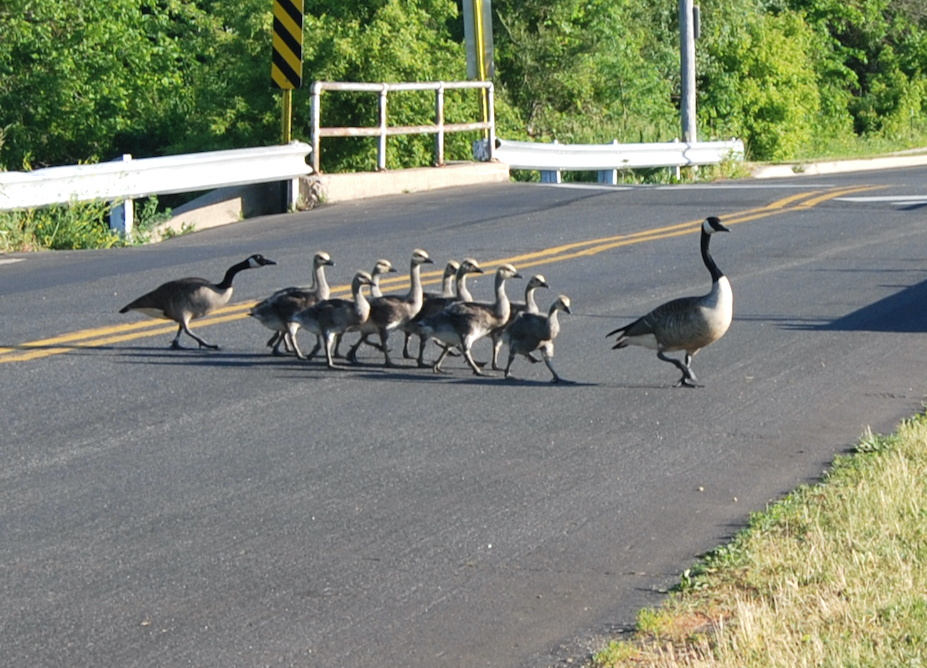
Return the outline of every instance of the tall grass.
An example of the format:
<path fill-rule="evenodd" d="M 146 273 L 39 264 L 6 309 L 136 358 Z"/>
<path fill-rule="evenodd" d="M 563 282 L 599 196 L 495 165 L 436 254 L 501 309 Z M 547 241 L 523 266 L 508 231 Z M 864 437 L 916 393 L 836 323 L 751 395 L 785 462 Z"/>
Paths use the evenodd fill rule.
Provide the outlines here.
<path fill-rule="evenodd" d="M 816 138 L 812 145 L 807 147 L 796 156 L 795 161 L 809 161 L 827 159 L 863 158 L 877 155 L 883 155 L 915 149 L 920 149 L 927 146 L 927 126 L 921 125 L 911 127 L 910 132 L 889 138 L 883 134 L 856 136 L 849 138 Z"/>
<path fill-rule="evenodd" d="M 76 202 L 71 204 L 19 211 L 0 212 L 0 252 L 48 250 L 73 250 L 109 248 L 126 245 L 128 241 L 109 228 L 108 219 L 113 204 L 102 202 Z M 169 212 L 157 212 L 158 202 L 155 196 L 136 203 L 137 228 L 133 236 L 132 243 L 144 243 L 148 238 L 152 226 L 171 217 Z"/>
<path fill-rule="evenodd" d="M 7 252 L 20 250 L 109 248 L 121 244 L 120 236 L 109 229 L 105 219 L 110 207 L 105 203 L 92 202 L 0 213 L 0 249 Z"/>
<path fill-rule="evenodd" d="M 838 458 L 822 483 L 800 488 L 784 500 L 752 518 L 749 527 L 687 574 L 663 607 L 640 612 L 636 640 L 624 643 L 613 642 L 593 659 L 595 666 L 613 668 L 630 666 L 718 668 L 916 666 L 927 666 L 927 418 L 921 415 L 904 422 L 893 436 L 864 435 L 854 455 Z"/>

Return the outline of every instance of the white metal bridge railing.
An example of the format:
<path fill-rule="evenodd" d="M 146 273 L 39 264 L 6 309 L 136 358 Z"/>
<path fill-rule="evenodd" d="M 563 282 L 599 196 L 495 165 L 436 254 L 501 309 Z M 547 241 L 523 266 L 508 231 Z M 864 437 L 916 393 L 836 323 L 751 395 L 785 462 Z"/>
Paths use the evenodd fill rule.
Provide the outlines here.
<path fill-rule="evenodd" d="M 542 171 L 542 181 L 559 181 L 560 171 L 599 171 L 600 182 L 615 183 L 617 170 L 630 169 L 668 167 L 678 169 L 682 167 L 715 164 L 728 160 L 744 160 L 744 146 L 741 140 L 707 142 L 619 143 L 596 145 L 577 145 L 512 141 L 499 139 L 494 156 L 514 169 Z"/>
<path fill-rule="evenodd" d="M 292 181 L 312 171 L 305 161 L 311 149 L 307 143 L 293 142 L 287 145 L 217 151 L 139 159 L 123 156 L 122 160 L 95 164 L 51 167 L 27 172 L 0 172 L 0 211 L 34 208 L 77 201 L 104 200 L 124 203 L 112 217 L 110 226 L 130 235 L 133 224 L 132 198 L 212 189 L 229 186 L 280 181 Z"/>
<path fill-rule="evenodd" d="M 435 134 L 435 164 L 439 166 L 445 164 L 444 153 L 444 133 L 481 130 L 488 133 L 488 141 L 484 142 L 486 149 L 480 159 L 492 160 L 495 141 L 494 104 L 494 87 L 492 82 L 482 81 L 395 83 L 357 83 L 316 81 L 311 85 L 312 144 L 312 167 L 316 173 L 320 173 L 320 141 L 322 137 L 378 137 L 378 151 L 377 170 L 386 170 L 387 136 L 418 134 Z M 377 93 L 379 97 L 379 125 L 366 127 L 321 127 L 321 95 L 322 91 L 359 92 Z M 435 90 L 435 124 L 408 126 L 389 126 L 387 111 L 388 96 L 389 92 L 422 91 Z M 444 91 L 452 89 L 475 89 L 483 91 L 487 121 L 467 123 L 444 123 Z"/>
<path fill-rule="evenodd" d="M 444 165 L 444 136 L 446 132 L 483 131 L 485 139 L 474 143 L 475 159 L 486 161 L 496 159 L 514 169 L 542 170 L 542 180 L 558 181 L 560 171 L 598 170 L 602 182 L 615 183 L 618 170 L 651 167 L 676 167 L 719 163 L 729 159 L 743 159 L 744 147 L 742 141 L 647 144 L 574 145 L 546 144 L 495 139 L 494 90 L 492 82 L 467 81 L 463 82 L 373 83 L 315 82 L 312 86 L 312 145 L 296 141 L 286 145 L 138 159 L 123 155 L 123 160 L 97 164 L 54 167 L 27 172 L 0 172 L 0 211 L 40 207 L 55 204 L 98 199 L 125 203 L 112 216 L 118 221 L 113 225 L 130 235 L 133 222 L 132 198 L 154 195 L 213 189 L 227 186 L 278 181 L 290 181 L 290 205 L 298 192 L 293 181 L 313 171 L 319 172 L 321 137 L 378 137 L 378 169 L 385 169 L 387 136 L 410 134 L 435 134 L 436 165 Z M 379 97 L 379 123 L 375 127 L 320 128 L 322 90 L 378 93 Z M 435 91 L 435 124 L 390 127 L 387 122 L 387 98 L 390 91 Z M 451 89 L 479 89 L 485 122 L 444 123 L 444 91 Z M 312 169 L 305 162 L 311 152 Z"/>

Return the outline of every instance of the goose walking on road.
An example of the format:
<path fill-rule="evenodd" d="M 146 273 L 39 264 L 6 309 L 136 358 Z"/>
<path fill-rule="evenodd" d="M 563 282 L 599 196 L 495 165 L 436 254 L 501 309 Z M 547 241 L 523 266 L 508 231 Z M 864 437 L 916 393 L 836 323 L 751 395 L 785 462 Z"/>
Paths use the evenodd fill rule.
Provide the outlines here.
<path fill-rule="evenodd" d="M 535 291 L 539 288 L 550 288 L 544 276 L 540 274 L 536 274 L 529 279 L 526 285 L 524 303 L 512 303 L 509 319 L 504 325 L 490 333 L 493 345 L 492 366 L 493 370 L 502 370 L 498 365 L 498 358 L 503 342 L 503 334 L 505 330 L 521 313 L 540 314 L 535 298 Z M 533 362 L 539 361 L 534 357 L 529 355 L 528 359 Z"/>
<path fill-rule="evenodd" d="M 712 278 L 711 291 L 704 295 L 680 298 L 664 303 L 636 321 L 610 332 L 607 336 L 620 335 L 612 349 L 635 345 L 655 350 L 660 360 L 673 364 L 683 373 L 676 386 L 699 387 L 698 382 L 691 368 L 692 357 L 702 348 L 721 338 L 727 331 L 732 321 L 733 307 L 733 295 L 729 280 L 718 267 L 709 251 L 710 240 L 713 233 L 729 231 L 717 217 L 712 216 L 703 221 L 700 242 L 702 259 Z M 670 357 L 664 353 L 685 350 L 684 362 Z"/>
<path fill-rule="evenodd" d="M 370 273 L 372 280 L 372 284 L 370 287 L 370 294 L 372 298 L 378 298 L 383 296 L 380 286 L 381 275 L 389 273 L 396 273 L 397 271 L 390 261 L 386 259 L 378 259 Z"/>
<path fill-rule="evenodd" d="M 378 333 L 385 358 L 385 366 L 390 367 L 395 366 L 390 356 L 388 341 L 391 332 L 409 322 L 420 311 L 423 301 L 423 290 L 421 280 L 421 265 L 434 263 L 423 249 L 415 249 L 412 254 L 410 265 L 410 289 L 406 295 L 387 295 L 371 300 L 369 318 L 357 328 L 361 333 L 361 337 L 348 352 L 347 359 L 353 363 L 357 363 L 357 351 L 371 333 Z"/>
<path fill-rule="evenodd" d="M 562 311 L 568 314 L 572 313 L 570 298 L 561 294 L 550 307 L 547 315 L 524 312 L 518 315 L 515 319 L 503 332 L 502 339 L 509 349 L 508 361 L 505 370 L 505 378 L 511 378 L 510 371 L 515 355 L 520 354 L 532 361 L 536 361 L 530 355 L 535 351 L 540 351 L 543 359 L 552 374 L 552 383 L 570 383 L 560 377 L 553 366 L 554 340 L 559 335 L 560 327 L 558 313 Z"/>
<path fill-rule="evenodd" d="M 451 305 L 441 312 L 423 320 L 421 326 L 424 336 L 434 338 L 447 345 L 432 367 L 435 373 L 442 373 L 441 364 L 449 353 L 452 346 L 458 346 L 475 375 L 484 375 L 472 358 L 471 349 L 475 342 L 506 322 L 510 313 L 510 303 L 505 291 L 505 280 L 512 278 L 521 278 L 515 267 L 510 264 L 502 264 L 495 273 L 495 285 L 496 301 L 491 304 L 472 302 L 458 302 Z"/>
<path fill-rule="evenodd" d="M 216 284 L 202 278 L 190 277 L 170 281 L 143 295 L 124 307 L 118 312 L 138 311 L 151 317 L 172 320 L 179 325 L 177 333 L 171 344 L 171 349 L 183 349 L 179 342 L 181 335 L 185 333 L 196 341 L 200 347 L 218 350 L 220 346 L 209 343 L 189 329 L 190 321 L 203 317 L 228 303 L 233 293 L 232 283 L 238 273 L 247 269 L 277 264 L 259 254 L 254 254 L 243 261 L 229 267 L 222 281 Z"/>
<path fill-rule="evenodd" d="M 474 300 L 467 286 L 467 279 L 470 274 L 483 274 L 484 270 L 480 267 L 478 262 L 473 258 L 466 258 L 462 261 L 455 278 L 455 288 L 456 294 L 455 301 L 464 302 L 473 302 Z"/>
<path fill-rule="evenodd" d="M 363 286 L 372 285 L 373 280 L 369 272 L 359 271 L 352 280 L 352 292 L 353 300 L 335 298 L 322 301 L 294 315 L 294 319 L 303 327 L 319 336 L 324 345 L 328 367 L 334 369 L 347 368 L 336 365 L 333 360 L 332 351 L 336 336 L 356 328 L 366 321 L 370 312 L 370 304 L 363 292 Z"/>
<path fill-rule="evenodd" d="M 336 266 L 327 252 L 316 252 L 313 257 L 313 283 L 307 287 L 288 287 L 277 291 L 253 307 L 249 314 L 274 332 L 267 344 L 273 355 L 281 355 L 279 348 L 282 342 L 300 358 L 304 358 L 295 337 L 300 325 L 292 320 L 294 314 L 318 302 L 330 298 L 330 288 L 325 275 L 325 267 Z"/>
<path fill-rule="evenodd" d="M 452 304 L 463 301 L 473 301 L 466 287 L 466 277 L 472 273 L 485 273 L 474 258 L 466 258 L 459 263 L 454 262 L 457 266 L 454 277 L 455 295 L 436 297 L 423 303 L 423 307 L 417 315 L 407 324 L 406 329 L 419 337 L 419 349 L 417 364 L 421 369 L 431 365 L 426 364 L 424 360 L 424 353 L 428 338 L 421 327 L 421 322 L 426 318 L 439 313 Z M 469 299 L 461 299 L 460 294 L 468 295 Z"/>
<path fill-rule="evenodd" d="M 386 259 L 378 259 L 370 273 L 372 280 L 370 287 L 370 295 L 371 299 L 383 297 L 383 295 L 380 285 L 381 275 L 389 273 L 396 273 L 397 271 L 390 261 Z M 342 357 L 340 350 L 342 339 L 342 334 L 336 336 L 333 355 L 336 359 Z M 381 350 L 380 344 L 371 343 L 366 334 L 362 334 L 361 342 Z"/>
<path fill-rule="evenodd" d="M 455 284 L 455 279 L 460 263 L 455 260 L 451 260 L 446 264 L 442 279 L 442 292 L 424 292 L 422 307 L 413 319 L 408 322 L 402 328 L 405 333 L 403 351 L 403 357 L 407 359 L 413 359 L 409 346 L 411 337 L 415 334 L 420 320 L 443 309 L 447 304 L 456 299 Z"/>

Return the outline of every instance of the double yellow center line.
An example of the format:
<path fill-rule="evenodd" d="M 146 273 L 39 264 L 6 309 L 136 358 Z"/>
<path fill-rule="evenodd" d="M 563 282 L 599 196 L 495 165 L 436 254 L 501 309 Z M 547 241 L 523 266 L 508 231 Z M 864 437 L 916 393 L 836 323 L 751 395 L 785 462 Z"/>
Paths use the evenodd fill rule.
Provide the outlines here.
<path fill-rule="evenodd" d="M 45 339 L 27 342 L 11 347 L 0 347 L 0 363 L 23 362 L 68 352 L 75 349 L 100 347 L 138 339 L 173 334 L 178 325 L 161 321 L 142 321 L 111 326 L 81 330 Z M 638 232 L 576 242 L 490 262 L 483 267 L 488 272 L 504 262 L 514 264 L 520 270 L 594 255 L 620 247 L 695 233 L 700 230 L 702 219 Z M 819 190 L 792 195 L 762 207 L 725 215 L 723 223 L 728 226 L 799 210 L 810 209 L 828 200 L 871 189 L 870 185 L 860 187 Z M 223 307 L 204 319 L 196 321 L 197 328 L 243 319 L 256 302 L 249 301 Z M 423 284 L 428 285 L 440 282 L 444 271 L 431 271 L 422 274 Z M 381 286 L 387 287 L 409 281 L 407 277 L 383 279 Z M 333 294 L 349 294 L 350 285 L 340 285 L 332 289 Z"/>

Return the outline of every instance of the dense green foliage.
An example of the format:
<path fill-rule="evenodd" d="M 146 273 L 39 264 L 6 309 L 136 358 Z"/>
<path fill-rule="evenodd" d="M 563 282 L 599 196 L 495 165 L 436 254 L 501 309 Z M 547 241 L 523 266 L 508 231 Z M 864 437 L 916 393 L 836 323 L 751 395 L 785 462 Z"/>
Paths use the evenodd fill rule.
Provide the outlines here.
<path fill-rule="evenodd" d="M 495 0 L 494 10 L 498 18 L 495 27 L 497 78 L 505 99 L 515 107 L 520 126 L 510 130 L 546 141 L 556 139 L 564 143 L 586 143 L 620 141 L 663 141 L 674 136 L 679 123 L 672 93 L 678 89 L 679 57 L 676 15 L 670 1 L 655 9 L 641 0 Z"/>
<path fill-rule="evenodd" d="M 276 143 L 280 136 L 279 92 L 270 85 L 271 0 L 99 0 L 75 3 L 64 0 L 3 0 L 0 15 L 0 165 L 10 169 L 111 159 L 123 153 L 144 156 Z M 754 159 L 782 160 L 850 149 L 861 139 L 900 148 L 927 136 L 927 5 L 921 0 L 701 0 L 702 34 L 697 46 L 699 131 L 701 139 L 742 137 Z M 667 141 L 678 135 L 678 0 L 494 0 L 498 134 L 507 138 L 570 142 Z M 304 79 L 361 81 L 460 80 L 466 73 L 460 5 L 452 0 L 306 0 Z M 372 125 L 376 117 L 376 96 L 326 94 L 322 125 Z M 321 164 L 328 172 L 372 168 L 376 161 L 374 140 L 326 140 Z M 409 94 L 390 96 L 391 124 L 421 124 L 433 119 L 433 94 Z M 389 167 L 429 164 L 434 159 L 431 136 L 390 139 Z M 448 121 L 475 121 L 480 110 L 474 93 L 448 95 Z M 307 85 L 294 94 L 294 137 L 309 139 L 309 113 Z M 468 158 L 471 136 L 448 135 L 448 158 Z"/>
<path fill-rule="evenodd" d="M 106 203 L 94 202 L 60 206 L 24 211 L 0 212 L 0 251 L 49 249 L 56 250 L 69 250 L 95 248 L 110 248 L 122 244 L 120 236 L 106 227 L 104 217 L 110 208 Z"/>
<path fill-rule="evenodd" d="M 108 219 L 114 203 L 98 202 L 74 202 L 69 204 L 22 211 L 0 211 L 0 252 L 46 250 L 73 250 L 111 248 L 135 243 L 140 244 L 148 241 L 157 226 L 171 217 L 170 210 L 159 211 L 158 197 L 153 196 L 136 201 L 135 228 L 131 239 L 127 239 L 108 227 Z"/>

